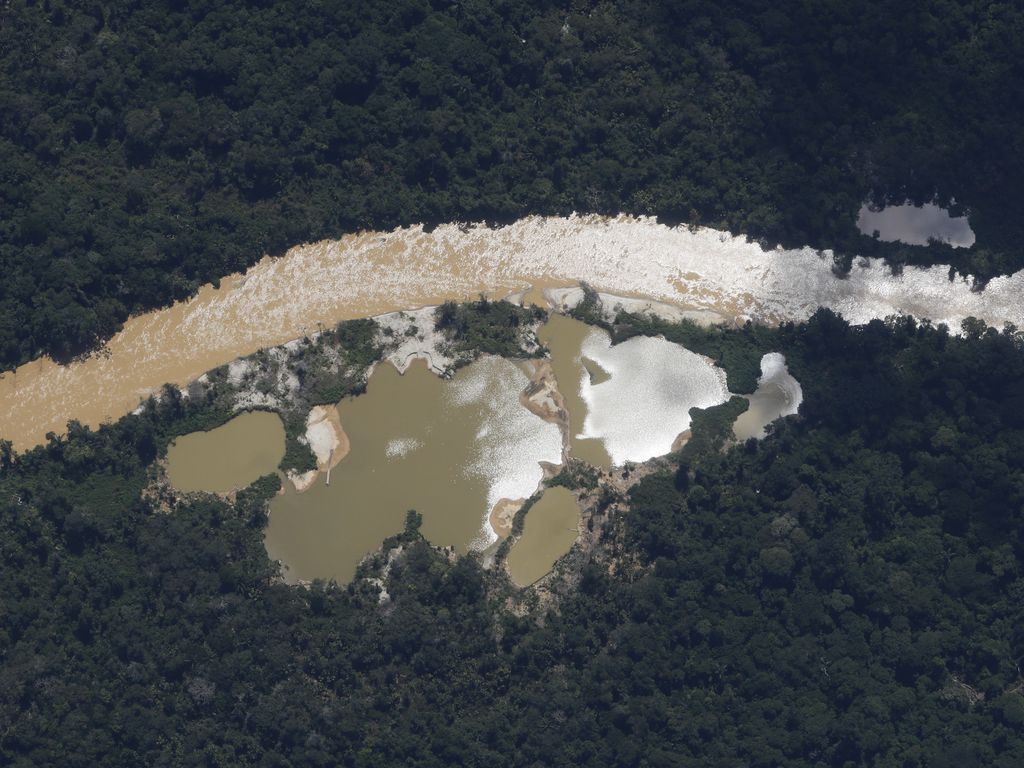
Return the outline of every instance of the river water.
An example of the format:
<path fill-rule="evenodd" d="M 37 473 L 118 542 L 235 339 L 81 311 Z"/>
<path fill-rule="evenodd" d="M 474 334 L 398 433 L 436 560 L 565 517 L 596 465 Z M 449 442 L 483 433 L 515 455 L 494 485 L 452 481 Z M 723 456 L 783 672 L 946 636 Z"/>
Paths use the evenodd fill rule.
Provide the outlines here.
<path fill-rule="evenodd" d="M 131 319 L 100 355 L 63 367 L 47 359 L 34 361 L 0 378 L 0 437 L 12 440 L 19 451 L 44 441 L 47 431 L 63 432 L 70 418 L 90 426 L 124 415 L 165 382 L 183 385 L 213 367 L 345 319 L 476 297 L 481 292 L 517 291 L 527 285 L 562 286 L 585 280 L 599 291 L 649 297 L 689 308 L 713 310 L 729 318 L 745 316 L 766 321 L 803 320 L 820 305 L 834 308 L 856 323 L 901 312 L 946 322 L 956 330 L 962 318 L 972 314 L 998 326 L 1007 320 L 1024 327 L 1024 273 L 992 280 L 984 292 L 974 293 L 966 281 L 947 281 L 948 268 L 908 269 L 895 278 L 878 262 L 857 263 L 847 280 L 833 277 L 830 258 L 810 249 L 766 251 L 742 238 L 709 229 L 669 228 L 647 218 L 582 216 L 563 218 L 530 217 L 502 228 L 450 224 L 425 232 L 419 227 L 346 236 L 339 240 L 298 246 L 279 259 L 266 258 L 243 275 L 224 278 L 219 289 L 206 286 L 193 300 Z"/>

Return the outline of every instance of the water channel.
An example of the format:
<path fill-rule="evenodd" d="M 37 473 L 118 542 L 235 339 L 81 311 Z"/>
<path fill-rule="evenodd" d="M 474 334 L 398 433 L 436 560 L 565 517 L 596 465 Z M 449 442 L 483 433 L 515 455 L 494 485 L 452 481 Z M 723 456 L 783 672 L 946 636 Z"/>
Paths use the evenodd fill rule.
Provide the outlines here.
<path fill-rule="evenodd" d="M 44 442 L 47 432 L 63 433 L 70 418 L 90 427 L 127 413 L 166 382 L 183 385 L 214 367 L 345 319 L 476 297 L 481 292 L 516 292 L 527 286 L 567 286 L 585 280 L 597 290 L 655 299 L 691 309 L 712 310 L 729 319 L 747 317 L 768 322 L 805 319 L 819 306 L 831 307 L 856 324 L 902 312 L 949 324 L 954 331 L 969 314 L 999 327 L 1007 320 L 1024 328 L 1024 273 L 992 279 L 983 292 L 973 292 L 969 281 L 948 281 L 948 267 L 910 268 L 893 277 L 880 261 L 858 260 L 848 278 L 836 279 L 829 254 L 808 249 L 766 250 L 744 238 L 714 230 L 667 227 L 650 218 L 575 216 L 564 218 L 529 217 L 504 227 L 453 224 L 438 226 L 428 233 L 421 227 L 355 234 L 337 240 L 297 246 L 280 258 L 265 258 L 245 274 L 223 278 L 219 287 L 205 286 L 194 299 L 129 320 L 99 354 L 63 367 L 43 358 L 0 376 L 0 438 L 10 439 L 19 451 Z"/>

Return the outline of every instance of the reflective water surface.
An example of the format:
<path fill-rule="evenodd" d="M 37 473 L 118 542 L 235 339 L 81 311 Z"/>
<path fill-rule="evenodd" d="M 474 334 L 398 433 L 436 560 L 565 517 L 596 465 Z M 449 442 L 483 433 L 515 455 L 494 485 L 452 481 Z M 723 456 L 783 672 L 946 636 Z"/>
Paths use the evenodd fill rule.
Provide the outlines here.
<path fill-rule="evenodd" d="M 899 242 L 912 245 L 926 245 L 932 240 L 949 244 L 955 247 L 971 247 L 975 241 L 975 236 L 966 216 L 952 217 L 948 211 L 933 203 L 918 206 L 908 204 L 888 206 L 879 210 L 874 210 L 866 204 L 860 209 L 857 225 L 862 234 L 871 236 L 878 231 L 880 241 Z"/>
<path fill-rule="evenodd" d="M 778 418 L 785 416 L 796 414 L 803 397 L 802 389 L 799 383 L 788 371 L 784 356 L 779 353 L 770 353 L 763 356 L 761 363 L 761 373 L 756 391 L 747 398 L 749 402 L 748 410 L 738 417 L 733 428 L 734 435 L 741 441 L 750 438 L 762 439 L 765 435 L 765 427 Z"/>
<path fill-rule="evenodd" d="M 273 501 L 265 540 L 270 557 L 284 562 L 288 581 L 333 578 L 342 583 L 350 580 L 360 559 L 402 528 L 407 510 L 414 509 L 423 515 L 422 533 L 435 545 L 454 546 L 460 552 L 490 544 L 495 537 L 487 522 L 489 511 L 502 499 L 525 499 L 534 493 L 543 476 L 540 462 L 561 462 L 561 436 L 558 428 L 523 408 L 518 397 L 529 381 L 519 366 L 500 358 L 486 358 L 460 370 L 450 382 L 431 374 L 422 360 L 415 361 L 402 376 L 389 363 L 376 366 L 365 394 L 343 400 L 337 408 L 352 448 L 332 472 L 330 486 L 320 479 L 301 495 L 290 487 Z"/>

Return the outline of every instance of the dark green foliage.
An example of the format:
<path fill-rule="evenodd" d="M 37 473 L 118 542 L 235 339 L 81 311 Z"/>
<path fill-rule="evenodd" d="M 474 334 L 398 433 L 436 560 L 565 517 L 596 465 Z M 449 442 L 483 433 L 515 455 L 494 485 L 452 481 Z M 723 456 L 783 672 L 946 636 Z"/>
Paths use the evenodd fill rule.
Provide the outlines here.
<path fill-rule="evenodd" d="M 582 489 L 589 490 L 595 489 L 598 484 L 598 469 L 580 460 L 570 458 L 568 462 L 559 473 L 547 480 L 548 487 L 563 486 L 572 490 Z"/>
<path fill-rule="evenodd" d="M 458 304 L 454 302 L 445 302 L 435 310 L 435 328 L 443 333 L 449 344 L 451 357 L 456 358 L 458 364 L 466 364 L 482 354 L 488 354 L 509 357 L 520 357 L 530 354 L 526 348 L 534 339 L 530 331 L 532 325 L 546 318 L 545 311 L 537 307 L 520 307 L 505 301 L 490 301 L 482 296 L 477 302 Z M 540 354 L 541 350 L 537 349 L 535 354 Z"/>
<path fill-rule="evenodd" d="M 371 319 L 357 319 L 339 323 L 333 333 L 333 339 L 338 343 L 348 365 L 358 368 L 366 368 L 379 360 L 381 355 L 381 349 L 376 341 L 378 326 L 376 322 Z"/>
<path fill-rule="evenodd" d="M 843 265 L 857 253 L 889 257 L 894 263 L 939 262 L 986 277 L 1021 267 L 1021 239 L 1022 13 L 1019 4 L 990 2 L 872 3 L 865 0 L 581 3 L 425 3 L 418 0 L 353 3 L 142 2 L 92 5 L 61 0 L 11 0 L 0 21 L 0 272 L 0 366 L 6 368 L 45 352 L 63 358 L 92 347 L 115 331 L 129 314 L 187 297 L 203 284 L 295 244 L 363 229 L 456 220 L 508 221 L 527 214 L 580 212 L 654 214 L 667 221 L 721 226 L 765 242 L 837 248 Z M 880 244 L 855 230 L 856 211 L 867 194 L 880 201 L 939 200 L 967 205 L 980 243 L 967 251 Z"/>
<path fill-rule="evenodd" d="M 680 452 L 680 459 L 685 463 L 689 463 L 701 455 L 719 450 L 725 444 L 734 438 L 732 429 L 737 417 L 748 409 L 748 402 L 745 398 L 734 396 L 725 403 L 705 409 L 691 409 L 691 436 Z"/>
<path fill-rule="evenodd" d="M 583 292 L 583 297 L 576 306 L 571 309 L 569 313 L 571 317 L 586 323 L 604 328 L 612 332 L 612 327 L 605 318 L 601 299 L 598 293 L 586 283 L 581 283 L 581 288 Z"/>
<path fill-rule="evenodd" d="M 511 530 L 509 536 L 502 541 L 495 552 L 494 559 L 499 568 L 504 563 L 514 542 L 522 536 L 525 526 L 526 517 L 530 510 L 540 499 L 542 494 L 538 493 L 527 499 L 516 513 L 513 518 Z"/>
<path fill-rule="evenodd" d="M 387 546 L 403 548 L 391 561 L 384 604 L 371 582 L 291 588 L 279 583 L 263 548 L 264 502 L 279 488 L 277 477 L 263 477 L 230 504 L 204 496 L 159 513 L 140 495 L 149 465 L 172 437 L 201 419 L 203 405 L 168 397 L 95 433 L 78 425 L 0 470 L 0 763 L 16 765 L 343 765 L 634 766 L 777 765 L 1017 766 L 1024 762 L 1022 665 L 1024 655 L 1024 341 L 1016 332 L 975 329 L 967 340 L 907 319 L 853 328 L 826 311 L 805 324 L 782 327 L 773 339 L 805 389 L 801 416 L 783 421 L 762 441 L 687 453 L 678 469 L 648 476 L 635 486 L 615 526 L 624 560 L 614 565 L 596 556 L 582 566 L 577 589 L 524 617 L 504 610 L 504 593 L 473 555 L 452 560 L 423 541 L 415 512 Z M 720 414 L 704 412 L 694 422 L 695 443 L 704 428 L 716 432 Z M 383 556 L 363 573 L 379 576 Z"/>
<path fill-rule="evenodd" d="M 285 433 L 285 452 L 279 465 L 282 470 L 293 470 L 299 474 L 317 468 L 317 462 L 316 457 L 308 443 L 300 442 L 299 438 L 304 436 L 306 431 L 306 414 L 299 411 L 293 410 L 281 415 Z"/>

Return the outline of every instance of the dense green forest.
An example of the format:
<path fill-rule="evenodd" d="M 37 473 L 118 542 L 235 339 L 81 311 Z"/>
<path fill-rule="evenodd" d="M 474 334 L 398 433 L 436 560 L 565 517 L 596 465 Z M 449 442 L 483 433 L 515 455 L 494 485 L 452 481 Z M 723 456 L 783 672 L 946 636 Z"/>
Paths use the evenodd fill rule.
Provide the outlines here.
<path fill-rule="evenodd" d="M 241 494 L 234 505 L 199 495 L 162 511 L 140 494 L 152 463 L 172 437 L 202 422 L 208 404 L 167 395 L 144 411 L 93 432 L 72 424 L 67 436 L 19 456 L 0 451 L 0 758 L 4 765 L 409 766 L 856 766 L 943 768 L 1024 764 L 1024 518 L 1024 337 L 968 323 L 966 338 L 907 318 L 855 327 L 822 310 L 806 324 L 724 331 L 679 327 L 693 346 L 740 362 L 780 349 L 805 390 L 801 415 L 781 422 L 767 438 L 721 449 L 699 435 L 659 472 L 634 485 L 624 511 L 613 505 L 596 520 L 605 542 L 547 602 L 517 613 L 504 608 L 513 587 L 472 556 L 451 560 L 419 538 L 415 515 L 387 546 L 404 548 L 387 577 L 388 602 L 369 581 L 295 589 L 279 583 L 262 545 L 265 500 L 278 486 L 271 476 Z M 667 330 L 623 316 L 615 327 L 623 334 Z"/>
<path fill-rule="evenodd" d="M 968 0 L 779 2 L 680 0 L 570 3 L 468 0 L 268 3 L 202 0 L 69 1 L 9 0 L 0 10 L 0 369 L 46 353 L 62 359 L 96 346 L 130 314 L 189 296 L 198 287 L 296 243 L 366 228 L 469 219 L 503 222 L 525 214 L 578 212 L 655 214 L 670 222 L 704 223 L 744 233 L 765 242 L 836 248 L 844 265 L 857 253 L 889 256 L 895 263 L 949 263 L 982 279 L 1023 267 L 1020 178 L 1024 178 L 1024 11 L 1019 4 Z M 856 233 L 856 209 L 867 195 L 879 202 L 955 200 L 969 210 L 979 245 L 966 251 L 885 245 Z"/>

